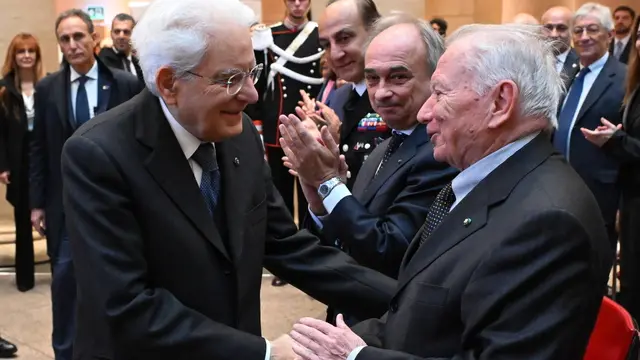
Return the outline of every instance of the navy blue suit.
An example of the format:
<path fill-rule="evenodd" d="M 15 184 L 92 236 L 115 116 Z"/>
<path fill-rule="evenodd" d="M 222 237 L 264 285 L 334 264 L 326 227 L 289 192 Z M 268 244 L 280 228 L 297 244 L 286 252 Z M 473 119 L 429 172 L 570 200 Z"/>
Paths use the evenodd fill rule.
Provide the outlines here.
<path fill-rule="evenodd" d="M 617 160 L 592 143 L 586 140 L 580 129 L 584 127 L 592 130 L 601 125 L 601 118 L 604 117 L 614 124 L 620 124 L 622 115 L 622 102 L 625 92 L 624 87 L 627 67 L 610 56 L 595 81 L 579 111 L 577 118 L 570 134 L 569 162 L 582 178 L 593 193 L 600 207 L 612 241 L 615 241 L 615 218 L 619 202 L 619 190 L 616 184 L 618 176 L 619 164 Z"/>
<path fill-rule="evenodd" d="M 48 255 L 51 260 L 52 274 L 53 346 L 56 360 L 71 360 L 75 320 L 76 285 L 68 240 L 64 224 L 64 216 L 62 200 L 61 153 L 64 144 L 77 128 L 71 101 L 70 68 L 67 63 L 62 69 L 43 78 L 37 85 L 35 91 L 35 115 L 33 135 L 30 152 L 30 209 L 45 209 L 45 221 Z M 94 112 L 99 114 L 128 100 L 141 90 L 141 86 L 135 76 L 115 69 L 109 69 L 97 59 L 99 72 L 98 81 L 98 105 Z"/>

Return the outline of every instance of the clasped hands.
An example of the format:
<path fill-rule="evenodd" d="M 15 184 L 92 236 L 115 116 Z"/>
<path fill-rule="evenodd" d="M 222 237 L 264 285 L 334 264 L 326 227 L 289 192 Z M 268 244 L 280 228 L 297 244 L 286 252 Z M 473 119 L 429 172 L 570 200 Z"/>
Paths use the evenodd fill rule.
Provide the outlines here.
<path fill-rule="evenodd" d="M 342 315 L 338 314 L 336 321 L 337 327 L 320 320 L 311 318 L 302 318 L 294 325 L 292 330 L 289 335 L 284 335 L 271 343 L 272 348 L 271 357 L 272 360 L 346 360 L 349 355 L 355 348 L 366 346 L 366 343 L 345 324 Z"/>

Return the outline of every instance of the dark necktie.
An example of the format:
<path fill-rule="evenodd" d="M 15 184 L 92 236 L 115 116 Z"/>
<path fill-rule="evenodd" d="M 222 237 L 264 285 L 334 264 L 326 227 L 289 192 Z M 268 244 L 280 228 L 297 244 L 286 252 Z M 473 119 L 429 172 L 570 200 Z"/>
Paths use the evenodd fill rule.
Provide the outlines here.
<path fill-rule="evenodd" d="M 572 128 L 572 124 L 575 113 L 579 110 L 578 107 L 584 84 L 584 78 L 590 71 L 589 67 L 584 67 L 578 74 L 572 84 L 564 106 L 562 108 L 558 121 L 558 128 L 554 135 L 554 147 L 566 157 L 568 157 L 568 142 Z"/>
<path fill-rule="evenodd" d="M 205 200 L 205 202 L 210 213 L 213 217 L 215 208 L 218 203 L 221 185 L 220 174 L 217 162 L 215 148 L 210 142 L 201 144 L 191 158 L 202 168 L 202 176 L 200 186 L 200 190 Z"/>
<path fill-rule="evenodd" d="M 76 96 L 75 111 L 75 117 L 77 126 L 80 126 L 88 121 L 91 117 L 87 93 L 85 85 L 89 78 L 86 76 L 82 76 L 77 79 L 78 83 L 78 88 Z"/>
<path fill-rule="evenodd" d="M 124 65 L 124 70 L 130 73 L 131 73 L 131 62 L 126 54 L 122 52 L 119 52 L 117 55 L 121 58 Z"/>
<path fill-rule="evenodd" d="M 391 157 L 397 150 L 408 136 L 408 135 L 394 131 L 391 138 L 390 142 L 388 144 L 382 160 L 378 169 L 374 177 L 374 178 L 381 172 L 383 168 Z"/>
<path fill-rule="evenodd" d="M 448 214 L 452 206 L 455 202 L 455 195 L 452 189 L 451 183 L 449 183 L 440 191 L 430 208 L 426 219 L 424 229 L 420 238 L 420 245 L 423 244 L 440 224 Z"/>
<path fill-rule="evenodd" d="M 355 88 L 353 88 L 349 95 L 349 97 L 345 103 L 344 107 L 345 111 L 353 111 L 355 108 L 357 103 L 361 96 L 358 93 Z"/>

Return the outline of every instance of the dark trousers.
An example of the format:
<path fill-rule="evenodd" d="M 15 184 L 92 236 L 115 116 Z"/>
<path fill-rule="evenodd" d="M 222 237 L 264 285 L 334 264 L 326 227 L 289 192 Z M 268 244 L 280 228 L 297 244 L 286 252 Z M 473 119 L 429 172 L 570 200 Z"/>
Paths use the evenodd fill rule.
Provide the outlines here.
<path fill-rule="evenodd" d="M 283 164 L 282 159 L 285 155 L 283 150 L 278 147 L 267 147 L 267 155 L 268 161 L 271 171 L 273 182 L 275 186 L 278 190 L 293 217 L 294 211 L 294 194 L 293 189 L 295 177 L 288 173 L 288 169 Z M 296 181 L 298 196 L 298 218 L 300 223 L 303 221 L 308 211 L 308 205 L 298 181 Z"/>
<path fill-rule="evenodd" d="M 20 199 L 19 203 L 14 208 L 14 216 L 16 232 L 15 255 L 16 285 L 20 291 L 26 291 L 34 287 L 34 246 L 32 232 L 32 227 L 30 219 L 30 210 L 28 204 L 28 197 Z"/>
<path fill-rule="evenodd" d="M 73 343 L 75 335 L 76 321 L 76 282 L 71 254 L 69 239 L 65 231 L 60 238 L 61 242 L 58 244 L 55 254 L 50 254 L 51 259 L 52 281 L 51 285 L 52 307 L 53 323 L 52 344 L 55 356 L 55 360 L 71 360 L 73 353 Z"/>

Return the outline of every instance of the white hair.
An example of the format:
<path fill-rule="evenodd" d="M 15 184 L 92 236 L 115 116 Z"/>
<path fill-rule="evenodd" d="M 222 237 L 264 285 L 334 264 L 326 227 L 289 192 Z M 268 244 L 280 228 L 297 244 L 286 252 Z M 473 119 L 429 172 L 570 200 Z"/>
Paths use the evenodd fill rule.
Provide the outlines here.
<path fill-rule="evenodd" d="M 465 64 L 467 68 L 474 76 L 472 88 L 475 92 L 482 96 L 486 94 L 500 82 L 506 80 L 512 81 L 517 85 L 520 94 L 518 108 L 521 116 L 525 118 L 543 118 L 549 121 L 550 126 L 557 127 L 557 120 L 556 115 L 564 85 L 555 67 L 556 60 L 552 51 L 554 44 L 545 37 L 539 25 L 506 24 L 502 25 L 484 25 L 475 24 L 462 27 L 449 37 L 446 42 L 448 47 L 457 42 L 466 39 L 470 49 L 465 50 L 466 59 Z"/>
<path fill-rule="evenodd" d="M 614 30 L 614 22 L 613 18 L 612 13 L 609 7 L 596 3 L 584 3 L 575 13 L 573 17 L 573 24 L 580 18 L 588 16 L 592 16 L 597 18 L 601 25 L 608 31 Z"/>
<path fill-rule="evenodd" d="M 154 95 L 159 96 L 156 84 L 156 74 L 161 67 L 168 66 L 175 70 L 175 77 L 181 77 L 198 66 L 201 62 L 217 34 L 224 37 L 224 27 L 233 24 L 249 27 L 256 19 L 254 12 L 247 6 L 237 0 L 155 0 L 146 9 L 141 19 L 133 30 L 132 40 L 147 87 Z"/>

